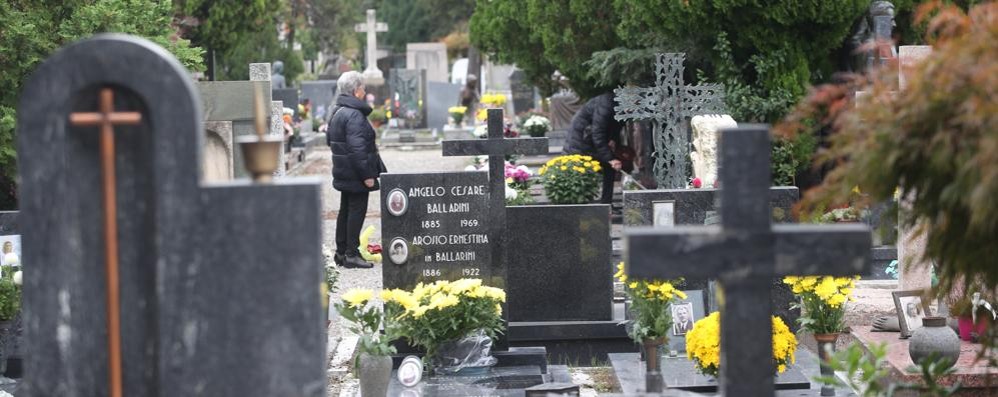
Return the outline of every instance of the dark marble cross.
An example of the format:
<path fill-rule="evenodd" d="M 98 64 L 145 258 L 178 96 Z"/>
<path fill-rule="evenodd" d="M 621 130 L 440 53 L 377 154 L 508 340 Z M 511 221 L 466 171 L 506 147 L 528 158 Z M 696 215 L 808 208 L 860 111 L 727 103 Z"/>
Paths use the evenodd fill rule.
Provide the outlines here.
<path fill-rule="evenodd" d="M 636 121 L 651 120 L 653 124 L 653 143 L 655 160 L 654 173 L 660 189 L 678 189 L 686 186 L 689 166 L 689 123 L 687 119 L 698 114 L 721 113 L 724 109 L 724 86 L 719 84 L 685 85 L 683 79 L 685 53 L 663 53 L 657 54 L 656 71 L 656 84 L 652 87 L 637 87 L 619 88 L 615 90 L 617 105 L 615 109 L 617 121 Z"/>
<path fill-rule="evenodd" d="M 488 109 L 487 127 L 488 133 L 487 139 L 455 140 L 445 140 L 442 144 L 443 156 L 468 156 L 487 155 L 489 166 L 489 215 L 490 222 L 489 233 L 492 237 L 491 243 L 492 273 L 505 283 L 506 273 L 505 249 L 506 245 L 505 156 L 515 154 L 536 155 L 549 153 L 547 138 L 528 138 L 504 139 L 503 109 Z M 506 288 L 506 285 L 496 287 Z"/>
<path fill-rule="evenodd" d="M 244 179 L 213 184 L 201 181 L 202 104 L 189 73 L 169 52 L 148 40 L 117 34 L 105 34 L 68 45 L 40 64 L 26 83 L 19 99 L 17 127 L 22 253 L 33 270 L 24 273 L 24 375 L 18 396 L 107 396 L 115 386 L 110 381 L 108 337 L 115 329 L 107 324 L 116 305 L 104 303 L 105 294 L 116 285 L 120 288 L 121 396 L 209 395 L 214 396 L 325 396 L 325 336 L 321 294 L 321 182 L 288 178 L 271 184 L 254 184 Z M 111 141 L 78 124 L 100 124 L 106 132 L 119 119 L 138 121 L 137 125 L 114 125 L 112 152 L 100 148 Z M 99 266 L 117 254 L 120 282 L 106 280 Z M 116 200 L 111 222 L 117 230 L 106 230 L 103 193 Z M 114 183 L 101 183 L 112 167 L 116 171 Z M 99 114 L 70 116 L 102 109 Z M 126 117 L 113 115 L 121 111 L 134 113 Z M 116 250 L 104 248 L 117 241 Z"/>
<path fill-rule="evenodd" d="M 109 385 L 111 397 L 120 397 L 122 393 L 119 287 L 119 275 L 118 268 L 116 182 L 115 172 L 114 125 L 138 125 L 142 118 L 140 112 L 114 112 L 114 91 L 110 88 L 102 88 L 100 92 L 99 105 L 100 112 L 79 112 L 70 114 L 70 125 L 84 127 L 100 127 L 100 145 L 101 188 L 103 201 L 103 212 L 105 272 L 107 316 Z"/>
<path fill-rule="evenodd" d="M 769 397 L 774 395 L 774 366 L 768 358 L 772 356 L 772 336 L 770 288 L 772 278 L 789 275 L 816 275 L 847 276 L 866 273 L 870 268 L 871 237 L 869 227 L 863 224 L 819 225 L 772 225 L 770 219 L 770 144 L 768 128 L 762 125 L 748 125 L 722 131 L 720 137 L 720 166 L 721 226 L 680 226 L 670 229 L 639 229 L 626 232 L 627 274 L 634 278 L 717 278 L 723 287 L 725 304 L 721 309 L 721 393 L 726 396 L 751 397 Z M 669 266 L 662 266 L 662 257 L 670 257 Z"/>

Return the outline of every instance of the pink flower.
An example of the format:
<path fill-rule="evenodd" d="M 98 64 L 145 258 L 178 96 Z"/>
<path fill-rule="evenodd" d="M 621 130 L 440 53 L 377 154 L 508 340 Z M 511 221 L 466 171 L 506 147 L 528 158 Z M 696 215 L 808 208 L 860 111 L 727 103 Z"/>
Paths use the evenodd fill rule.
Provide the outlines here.
<path fill-rule="evenodd" d="M 702 182 L 700 178 L 694 178 L 691 183 L 694 188 L 701 188 L 702 184 Z"/>

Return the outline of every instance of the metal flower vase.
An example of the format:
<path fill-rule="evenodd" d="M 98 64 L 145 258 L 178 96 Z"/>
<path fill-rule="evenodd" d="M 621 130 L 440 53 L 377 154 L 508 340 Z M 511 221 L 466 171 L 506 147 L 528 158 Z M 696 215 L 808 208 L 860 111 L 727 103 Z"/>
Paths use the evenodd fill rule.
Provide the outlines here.
<path fill-rule="evenodd" d="M 817 343 L 817 347 L 820 364 L 820 374 L 824 377 L 835 377 L 833 369 L 827 364 L 829 360 L 833 359 L 837 340 L 839 336 L 838 332 L 828 334 L 813 334 Z M 835 388 L 829 385 L 822 385 L 820 396 L 835 396 Z"/>
<path fill-rule="evenodd" d="M 658 338 L 653 338 L 645 339 L 642 344 L 646 366 L 645 387 L 645 393 L 661 393 L 664 388 L 664 380 L 661 371 L 661 362 L 659 352 L 659 347 L 666 343 L 666 338 L 662 337 Z"/>

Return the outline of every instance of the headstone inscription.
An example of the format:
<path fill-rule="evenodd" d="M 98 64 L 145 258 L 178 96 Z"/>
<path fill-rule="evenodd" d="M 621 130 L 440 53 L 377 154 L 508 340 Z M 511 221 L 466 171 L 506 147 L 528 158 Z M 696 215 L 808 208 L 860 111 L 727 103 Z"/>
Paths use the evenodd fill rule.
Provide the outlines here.
<path fill-rule="evenodd" d="M 664 53 L 657 56 L 656 69 L 656 85 L 648 88 L 627 87 L 614 90 L 617 102 L 615 118 L 619 121 L 632 121 L 653 120 L 654 164 L 654 172 L 659 188 L 680 188 L 686 185 L 689 167 L 690 137 L 688 119 L 697 114 L 724 114 L 724 86 L 719 84 L 685 85 L 683 79 L 685 53 Z"/>
<path fill-rule="evenodd" d="M 406 128 L 426 128 L 426 116 L 425 100 L 426 94 L 426 70 L 392 69 L 388 80 L 391 98 L 393 117 L 406 120 Z"/>
<path fill-rule="evenodd" d="M 724 289 L 726 303 L 721 309 L 721 358 L 720 391 L 725 396 L 765 397 L 774 396 L 774 367 L 768 357 L 772 356 L 772 331 L 769 287 L 771 278 L 788 275 L 818 275 L 847 276 L 869 272 L 871 239 L 869 227 L 861 224 L 817 225 L 771 225 L 769 208 L 770 164 L 770 145 L 768 128 L 758 125 L 748 125 L 722 131 L 720 138 L 721 227 L 711 226 L 632 230 L 626 233 L 628 258 L 626 272 L 631 278 L 717 277 Z M 675 258 L 669 266 L 662 266 L 661 257 Z"/>
<path fill-rule="evenodd" d="M 43 63 L 25 85 L 18 110 L 35 116 L 18 119 L 24 257 L 30 257 L 34 270 L 25 274 L 24 311 L 27 337 L 24 386 L 18 393 L 25 396 L 109 396 L 112 386 L 107 320 L 114 309 L 105 303 L 106 292 L 117 286 L 120 292 L 120 348 L 122 373 L 120 395 L 192 395 L 319 396 L 325 393 L 323 317 L 318 289 L 321 270 L 320 182 L 286 180 L 274 185 L 251 185 L 245 181 L 207 187 L 199 185 L 201 146 L 204 140 L 200 100 L 186 70 L 165 50 L 146 40 L 120 35 L 102 35 L 65 47 Z M 98 93 L 109 91 L 111 102 L 97 113 L 105 123 L 115 120 L 114 113 L 138 112 L 141 124 L 110 127 L 115 147 L 99 156 L 100 137 L 95 128 L 75 125 L 99 108 Z M 102 266 L 112 254 L 119 257 L 119 283 L 107 285 Z M 108 233 L 104 218 L 117 227 L 119 233 Z M 114 168 L 115 183 L 100 182 Z M 308 237 L 282 238 L 298 234 L 304 226 Z M 115 207 L 105 207 L 109 197 L 117 198 Z M 274 271 L 273 263 L 282 263 L 281 271 Z M 113 242 L 118 249 L 104 249 Z"/>

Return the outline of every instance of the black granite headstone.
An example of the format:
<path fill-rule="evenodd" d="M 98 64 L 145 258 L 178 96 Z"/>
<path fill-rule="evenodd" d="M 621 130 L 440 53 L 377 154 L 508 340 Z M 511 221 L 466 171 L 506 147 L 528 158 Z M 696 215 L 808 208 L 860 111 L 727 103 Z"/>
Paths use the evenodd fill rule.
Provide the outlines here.
<path fill-rule="evenodd" d="M 719 189 L 664 189 L 659 190 L 625 191 L 623 195 L 624 207 L 623 211 L 625 226 L 647 226 L 668 227 L 661 224 L 684 225 L 705 225 L 717 220 Z M 795 333 L 799 328 L 800 309 L 791 309 L 791 303 L 798 301 L 789 287 L 778 277 L 772 281 L 772 302 L 774 311 Z M 791 210 L 799 198 L 798 188 L 791 186 L 779 186 L 769 188 L 771 217 L 773 223 L 790 223 L 795 221 Z M 712 292 L 713 288 L 705 279 L 687 277 L 684 282 L 684 289 L 701 289 Z M 718 303 L 713 293 L 706 293 L 709 312 L 718 311 Z M 673 215 L 656 221 L 656 212 Z M 671 258 L 663 256 L 662 261 L 667 264 Z"/>
<path fill-rule="evenodd" d="M 124 396 L 204 395 L 221 396 L 321 396 L 325 394 L 325 336 L 319 287 L 322 273 L 320 181 L 284 180 L 271 185 L 254 185 L 245 180 L 210 186 L 201 186 L 202 105 L 188 71 L 164 49 L 144 39 L 115 34 L 98 36 L 65 47 L 43 63 L 25 85 L 19 104 L 18 141 L 23 247 L 32 269 L 24 278 L 26 350 L 23 396 L 104 396 L 109 390 L 101 181 L 97 128 L 70 126 L 69 113 L 95 111 L 98 90 L 111 89 L 115 95 L 114 110 L 142 112 L 141 125 L 114 127 L 118 239 L 120 283 L 121 341 Z"/>
<path fill-rule="evenodd" d="M 770 220 L 769 189 L 771 180 L 769 131 L 766 126 L 750 125 L 721 131 L 720 139 L 721 226 L 682 226 L 674 228 L 645 228 L 626 232 L 628 256 L 626 274 L 636 278 L 716 277 L 724 289 L 725 305 L 721 307 L 721 355 L 720 392 L 725 396 L 769 397 L 774 394 L 774 367 L 772 363 L 772 308 L 769 290 L 773 278 L 789 275 L 820 275 L 843 276 L 867 273 L 870 267 L 870 230 L 866 225 L 856 224 L 822 225 L 772 225 Z M 663 266 L 662 257 L 672 258 L 668 266 Z"/>
<path fill-rule="evenodd" d="M 510 74 L 509 78 L 512 95 L 513 112 L 518 115 L 534 108 L 535 104 L 534 87 L 530 85 L 526 78 L 526 73 L 520 69 L 516 69 Z"/>
<path fill-rule="evenodd" d="M 524 322 L 545 321 L 603 321 L 612 320 L 613 281 L 609 266 L 611 259 L 610 220 L 609 205 L 516 206 L 507 208 L 508 220 L 507 234 L 508 248 L 507 253 L 509 289 L 508 300 L 510 321 Z"/>
<path fill-rule="evenodd" d="M 286 88 L 282 89 L 272 89 L 272 101 L 282 101 L 284 108 L 292 109 L 294 115 L 298 115 L 299 93 L 297 88 Z"/>
<path fill-rule="evenodd" d="M 484 172 L 456 172 L 451 173 L 403 174 L 384 174 L 381 179 L 383 254 L 383 284 L 385 288 L 411 289 L 419 282 L 432 282 L 440 279 L 481 278 L 489 285 L 494 284 L 490 243 L 496 241 L 489 228 L 488 207 L 489 198 L 488 175 Z"/>

